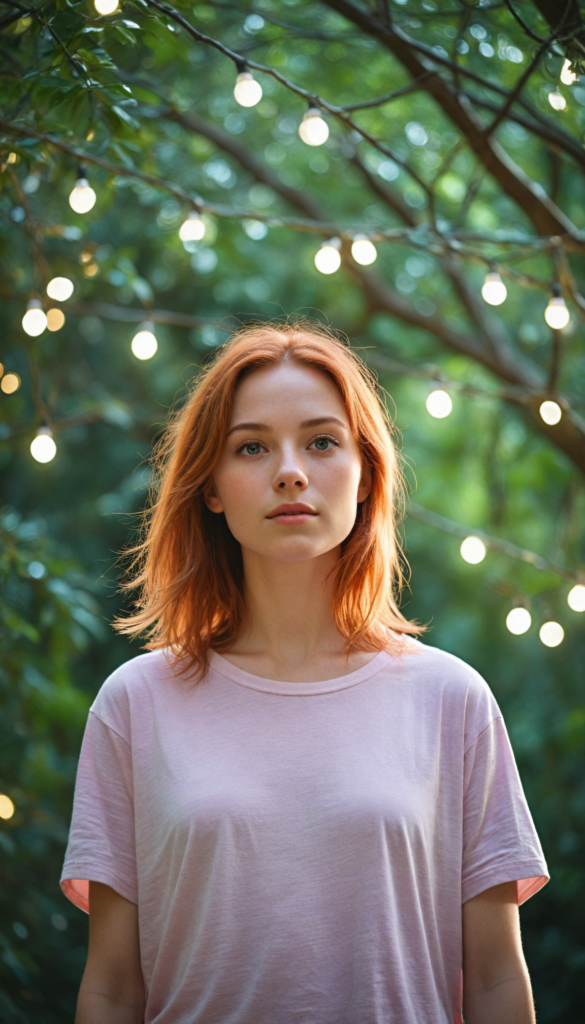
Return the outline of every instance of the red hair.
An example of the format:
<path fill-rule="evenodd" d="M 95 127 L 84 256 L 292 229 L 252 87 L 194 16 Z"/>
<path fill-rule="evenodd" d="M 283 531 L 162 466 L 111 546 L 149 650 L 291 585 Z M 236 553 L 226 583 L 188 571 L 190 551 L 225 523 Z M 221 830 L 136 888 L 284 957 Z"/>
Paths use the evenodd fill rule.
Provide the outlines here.
<path fill-rule="evenodd" d="M 238 636 L 246 617 L 241 549 L 222 515 L 210 512 L 202 496 L 221 454 L 230 419 L 235 390 L 246 373 L 290 359 L 323 372 L 337 385 L 345 404 L 352 433 L 371 472 L 371 490 L 365 501 L 359 505 L 355 525 L 344 543 L 334 577 L 333 612 L 337 628 L 346 640 L 346 650 L 400 649 L 400 634 L 420 635 L 427 627 L 408 621 L 397 607 L 407 568 L 398 535 L 406 491 L 399 453 L 393 439 L 396 431 L 387 413 L 380 387 L 361 359 L 322 325 L 305 320 L 295 324 L 258 324 L 241 328 L 198 375 L 184 405 L 174 414 L 152 453 L 154 480 L 143 517 L 139 543 L 126 550 L 131 561 L 122 590 L 138 589 L 134 613 L 114 620 L 115 629 L 131 636 L 146 632 L 146 650 L 167 648 L 184 668 L 203 676 L 210 650 L 228 651 Z"/>

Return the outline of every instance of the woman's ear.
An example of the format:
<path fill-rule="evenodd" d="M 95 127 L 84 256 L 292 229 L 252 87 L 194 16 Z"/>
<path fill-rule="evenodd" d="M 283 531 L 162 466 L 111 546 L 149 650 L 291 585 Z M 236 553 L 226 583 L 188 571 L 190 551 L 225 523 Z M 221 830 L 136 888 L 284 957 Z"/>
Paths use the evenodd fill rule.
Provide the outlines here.
<path fill-rule="evenodd" d="M 362 471 L 357 496 L 357 500 L 358 504 L 366 500 L 371 490 L 372 482 L 371 466 L 364 460 L 362 460 Z"/>
<path fill-rule="evenodd" d="M 209 510 L 215 513 L 222 513 L 224 510 L 223 505 L 217 491 L 212 477 L 205 486 L 203 490 L 203 499 Z"/>

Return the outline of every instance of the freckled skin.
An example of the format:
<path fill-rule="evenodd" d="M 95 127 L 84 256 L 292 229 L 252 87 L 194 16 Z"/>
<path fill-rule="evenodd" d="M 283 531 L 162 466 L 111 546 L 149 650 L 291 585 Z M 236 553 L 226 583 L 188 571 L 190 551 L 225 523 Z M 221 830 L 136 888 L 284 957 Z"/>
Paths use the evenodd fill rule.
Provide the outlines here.
<path fill-rule="evenodd" d="M 243 380 L 236 392 L 230 423 L 230 430 L 240 424 L 258 424 L 262 427 L 239 429 L 229 433 L 211 485 L 206 494 L 207 506 L 214 512 L 224 512 L 229 528 L 244 550 L 258 556 L 282 562 L 300 562 L 337 550 L 354 526 L 358 503 L 367 497 L 370 485 L 367 470 L 363 471 L 359 449 L 352 436 L 343 400 L 334 383 L 321 371 L 293 362 L 285 363 L 255 371 Z M 267 518 L 280 503 L 305 503 L 317 514 L 299 523 Z M 323 419 L 318 425 L 304 425 L 308 420 Z"/>

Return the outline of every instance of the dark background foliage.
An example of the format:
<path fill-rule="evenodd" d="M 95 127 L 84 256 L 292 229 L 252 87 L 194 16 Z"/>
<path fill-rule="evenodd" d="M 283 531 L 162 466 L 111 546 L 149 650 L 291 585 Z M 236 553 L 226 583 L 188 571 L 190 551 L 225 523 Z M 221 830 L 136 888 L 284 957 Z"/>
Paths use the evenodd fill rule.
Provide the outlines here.
<path fill-rule="evenodd" d="M 86 945 L 86 920 L 59 892 L 58 880 L 68 829 L 76 760 L 89 704 L 108 672 L 141 649 L 116 636 L 107 623 L 120 606 L 113 557 L 129 539 L 146 495 L 150 446 L 194 374 L 235 326 L 252 318 L 308 313 L 348 333 L 390 392 L 413 497 L 403 530 L 413 577 L 404 612 L 432 625 L 425 640 L 465 658 L 486 677 L 502 707 L 554 880 L 522 910 L 523 934 L 541 1022 L 579 1023 L 585 992 L 584 875 L 585 807 L 582 619 L 566 602 L 585 562 L 583 528 L 585 455 L 583 309 L 585 83 L 559 80 L 566 59 L 581 74 L 585 35 L 580 2 L 421 0 L 308 3 L 297 0 L 168 5 L 157 0 L 124 0 L 113 15 L 100 18 L 90 0 L 0 0 L 0 178 L 2 337 L 1 363 L 23 383 L 13 394 L 0 391 L 1 543 L 0 789 L 15 803 L 15 815 L 1 822 L 0 959 L 2 1021 L 59 1024 L 72 1019 Z M 22 316 L 31 297 L 66 314 L 63 328 L 31 338 L 21 329 Z M 308 148 L 296 132 L 309 100 L 321 109 L 331 131 L 324 146 Z M 263 86 L 262 102 L 246 110 L 233 97 L 235 74 L 243 59 Z M 76 215 L 67 202 L 81 158 L 98 199 L 91 213 Z M 542 318 L 553 284 L 558 284 L 572 313 L 568 329 L 552 332 Z M 144 319 L 154 322 L 159 351 L 146 363 L 134 359 L 129 342 Z M 341 239 L 342 269 L 328 277 L 317 273 L 313 259 L 323 239 Z M 58 453 L 49 464 L 35 463 L 28 448 L 39 425 L 51 428 Z M 479 291 L 487 270 L 500 271 L 509 296 L 497 309 L 484 304 Z M 379 258 L 370 268 L 357 265 L 349 250 L 356 230 L 375 240 Z M 480 532 L 488 546 L 485 561 L 469 566 L 458 553 L 462 537 Z M 506 614 L 517 601 L 531 608 L 533 627 L 521 637 L 506 630 Z M 446 419 L 431 418 L 424 405 L 430 388 L 448 390 L 454 410 Z M 177 231 L 191 209 L 203 213 L 205 239 L 183 245 Z M 47 301 L 46 283 L 58 274 L 74 281 L 74 297 L 61 304 Z M 540 643 L 539 627 L 550 618 L 563 624 L 565 641 L 553 650 Z M 538 412 L 543 399 L 554 399 L 563 411 L 559 424 L 547 426 Z"/>

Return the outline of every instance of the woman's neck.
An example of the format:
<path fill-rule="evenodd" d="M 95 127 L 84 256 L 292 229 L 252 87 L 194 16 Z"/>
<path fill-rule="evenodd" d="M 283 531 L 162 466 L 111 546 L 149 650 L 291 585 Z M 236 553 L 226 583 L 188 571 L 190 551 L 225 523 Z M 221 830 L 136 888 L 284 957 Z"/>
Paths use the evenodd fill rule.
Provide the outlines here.
<path fill-rule="evenodd" d="M 345 639 L 336 628 L 332 610 L 334 571 L 340 553 L 336 549 L 318 557 L 298 562 L 277 562 L 244 550 L 243 557 L 248 625 L 226 656 L 233 664 L 251 673 L 268 678 L 290 681 L 313 681 L 345 675 L 371 660 L 376 652 L 356 652 L 348 656 L 345 650 Z"/>

